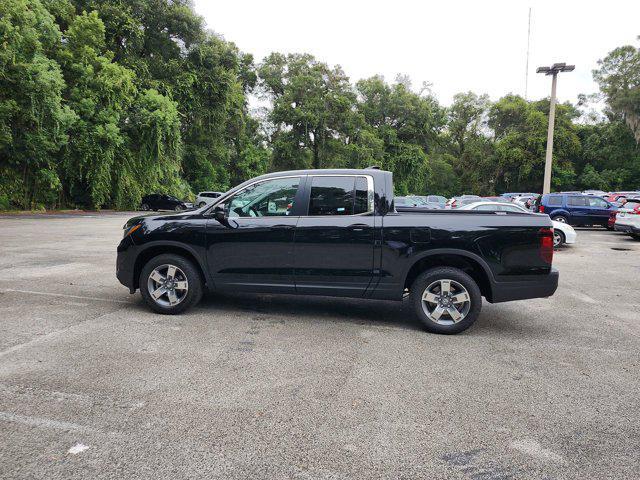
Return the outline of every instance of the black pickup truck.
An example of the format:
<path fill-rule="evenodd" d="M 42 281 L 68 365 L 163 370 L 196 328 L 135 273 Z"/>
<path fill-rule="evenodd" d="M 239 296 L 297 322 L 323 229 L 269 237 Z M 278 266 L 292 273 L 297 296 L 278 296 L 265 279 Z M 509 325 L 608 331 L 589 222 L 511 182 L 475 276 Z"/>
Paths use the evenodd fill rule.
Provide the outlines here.
<path fill-rule="evenodd" d="M 392 173 L 374 169 L 307 170 L 273 173 L 249 180 L 216 199 L 215 203 L 187 213 L 134 217 L 124 225 L 124 237 L 118 247 L 117 278 L 134 293 L 139 288 L 146 303 L 157 313 L 176 314 L 197 303 L 205 290 L 338 296 L 402 301 L 409 294 L 416 314 L 427 330 L 439 333 L 457 333 L 469 327 L 479 315 L 483 297 L 491 303 L 551 296 L 558 286 L 558 272 L 552 268 L 553 246 L 553 225 L 547 215 L 504 212 L 403 209 L 394 207 Z"/>

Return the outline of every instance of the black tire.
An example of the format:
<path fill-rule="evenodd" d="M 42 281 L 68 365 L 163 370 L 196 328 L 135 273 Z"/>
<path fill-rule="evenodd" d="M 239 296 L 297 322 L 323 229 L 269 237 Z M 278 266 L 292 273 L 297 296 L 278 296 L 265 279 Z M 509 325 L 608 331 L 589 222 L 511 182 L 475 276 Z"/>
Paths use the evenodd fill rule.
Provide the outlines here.
<path fill-rule="evenodd" d="M 150 209 L 148 204 L 144 203 L 143 205 L 142 203 L 141 209 L 144 211 L 149 211 Z"/>
<path fill-rule="evenodd" d="M 459 269 L 451 267 L 437 267 L 428 270 L 419 275 L 413 283 L 411 287 L 411 298 L 416 316 L 421 322 L 426 330 L 433 333 L 446 334 L 455 334 L 463 331 L 470 327 L 476 320 L 480 314 L 482 303 L 482 298 L 480 290 L 475 281 L 467 274 Z M 446 324 L 438 323 L 431 319 L 423 307 L 423 302 L 422 297 L 426 292 L 427 288 L 441 280 L 451 280 L 457 283 L 465 289 L 468 294 L 469 300 L 468 310 L 462 319 L 456 323 Z"/>
<path fill-rule="evenodd" d="M 174 209 L 174 211 L 178 212 L 182 212 L 184 209 L 181 205 L 177 205 Z"/>
<path fill-rule="evenodd" d="M 551 218 L 552 220 L 557 221 L 563 223 L 568 223 L 567 217 L 563 215 L 559 215 Z"/>
<path fill-rule="evenodd" d="M 558 248 L 564 245 L 566 240 L 566 238 L 563 232 L 559 230 L 554 229 L 554 248 Z M 558 240 L 556 237 L 559 237 L 559 241 Z"/>
<path fill-rule="evenodd" d="M 198 206 L 200 208 L 204 207 L 206 204 L 207 203 L 203 201 L 199 203 Z"/>
<path fill-rule="evenodd" d="M 148 261 L 142 269 L 139 279 L 139 286 L 141 295 L 149 307 L 156 312 L 162 314 L 178 314 L 195 305 L 199 302 L 203 294 L 203 281 L 197 267 L 189 260 L 179 255 L 171 254 L 161 254 Z M 158 303 L 151 295 L 148 284 L 150 275 L 156 268 L 163 265 L 172 265 L 178 267 L 184 274 L 188 283 L 188 289 L 185 296 L 177 305 L 169 306 L 164 306 Z"/>

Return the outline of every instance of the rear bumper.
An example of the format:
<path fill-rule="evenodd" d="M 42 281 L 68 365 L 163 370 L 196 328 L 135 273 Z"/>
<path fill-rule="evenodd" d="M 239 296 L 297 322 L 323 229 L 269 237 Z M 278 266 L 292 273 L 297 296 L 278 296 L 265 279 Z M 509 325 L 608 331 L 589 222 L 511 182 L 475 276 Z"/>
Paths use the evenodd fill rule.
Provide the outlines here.
<path fill-rule="evenodd" d="M 492 282 L 492 297 L 490 302 L 494 303 L 535 298 L 548 297 L 553 295 L 558 287 L 559 277 L 559 272 L 553 267 L 549 274 L 543 275 L 524 275 L 515 277 L 507 281 Z"/>
<path fill-rule="evenodd" d="M 626 233 L 640 234 L 640 227 L 636 227 L 633 225 L 616 223 L 614 226 L 614 230 Z"/>

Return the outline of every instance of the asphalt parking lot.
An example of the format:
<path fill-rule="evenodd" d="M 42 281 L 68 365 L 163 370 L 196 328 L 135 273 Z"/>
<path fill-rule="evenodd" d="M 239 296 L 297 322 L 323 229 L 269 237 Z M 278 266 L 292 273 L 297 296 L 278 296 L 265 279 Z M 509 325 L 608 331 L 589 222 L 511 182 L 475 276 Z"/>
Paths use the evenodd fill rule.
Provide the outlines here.
<path fill-rule="evenodd" d="M 599 229 L 579 229 L 578 244 L 556 252 L 554 263 L 561 272 L 560 288 L 553 298 L 484 306 L 480 319 L 471 329 L 455 337 L 423 333 L 405 304 L 315 297 L 211 295 L 185 315 L 170 317 L 153 314 L 115 278 L 115 250 L 127 214 L 0 217 L 0 478 L 74 479 L 78 478 L 343 479 L 361 478 L 544 479 L 638 479 L 640 470 L 640 243 L 623 235 Z"/>

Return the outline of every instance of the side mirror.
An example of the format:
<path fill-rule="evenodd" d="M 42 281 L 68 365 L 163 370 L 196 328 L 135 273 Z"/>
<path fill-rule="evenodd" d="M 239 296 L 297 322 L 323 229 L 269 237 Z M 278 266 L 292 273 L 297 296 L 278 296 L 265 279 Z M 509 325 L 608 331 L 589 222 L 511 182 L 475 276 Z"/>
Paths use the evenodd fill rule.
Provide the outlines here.
<path fill-rule="evenodd" d="M 223 224 L 227 224 L 227 219 L 226 206 L 224 205 L 217 205 L 214 209 L 213 213 L 213 217 L 218 221 Z"/>

